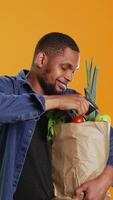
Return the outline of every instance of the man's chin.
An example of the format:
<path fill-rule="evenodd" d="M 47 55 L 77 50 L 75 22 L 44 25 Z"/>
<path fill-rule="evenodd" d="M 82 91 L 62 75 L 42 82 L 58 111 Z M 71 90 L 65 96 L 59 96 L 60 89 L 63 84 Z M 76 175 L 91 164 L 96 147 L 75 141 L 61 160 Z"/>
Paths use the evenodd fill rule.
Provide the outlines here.
<path fill-rule="evenodd" d="M 50 95 L 62 95 L 64 92 L 64 90 L 49 90 L 45 92 L 47 93 L 45 94 Z"/>
<path fill-rule="evenodd" d="M 53 91 L 58 95 L 62 95 L 64 93 L 64 89 L 57 89 Z"/>
<path fill-rule="evenodd" d="M 56 92 L 56 95 L 62 95 L 63 94 L 63 90 L 62 92 Z"/>
<path fill-rule="evenodd" d="M 56 87 L 58 86 L 54 87 L 51 85 L 46 85 L 45 90 L 46 95 L 62 95 L 64 92 L 64 88 Z"/>
<path fill-rule="evenodd" d="M 60 87 L 56 87 L 58 88 L 55 88 L 55 91 L 57 95 L 59 94 L 60 95 L 64 93 L 65 89 Z"/>

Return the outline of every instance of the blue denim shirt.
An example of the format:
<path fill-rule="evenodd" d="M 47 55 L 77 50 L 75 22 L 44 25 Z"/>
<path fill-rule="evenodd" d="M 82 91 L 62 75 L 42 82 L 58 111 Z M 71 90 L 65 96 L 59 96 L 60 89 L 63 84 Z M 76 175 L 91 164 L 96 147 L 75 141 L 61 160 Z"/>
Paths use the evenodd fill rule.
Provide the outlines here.
<path fill-rule="evenodd" d="M 0 200 L 13 200 L 13 195 L 16 189 L 22 169 L 25 160 L 26 154 L 32 138 L 36 125 L 37 121 L 44 112 L 45 110 L 45 100 L 43 95 L 38 94 L 34 93 L 31 86 L 25 79 L 25 73 L 28 71 L 22 71 L 17 77 L 13 77 L 3 76 L 0 77 Z M 111 136 L 110 145 L 111 143 L 110 154 L 108 164 L 113 165 L 113 129 L 111 128 Z M 65 93 L 72 93 L 72 90 L 67 89 Z"/>

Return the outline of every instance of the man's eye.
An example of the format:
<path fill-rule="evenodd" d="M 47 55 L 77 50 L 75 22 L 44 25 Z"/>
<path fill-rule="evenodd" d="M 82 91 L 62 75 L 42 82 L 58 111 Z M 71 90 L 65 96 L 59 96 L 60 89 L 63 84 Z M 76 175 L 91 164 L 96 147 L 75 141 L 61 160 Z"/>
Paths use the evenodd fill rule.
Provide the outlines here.
<path fill-rule="evenodd" d="M 62 71 L 63 70 L 67 70 L 67 67 L 63 66 L 61 66 Z"/>
<path fill-rule="evenodd" d="M 62 67 L 62 70 L 66 70 L 66 68 Z"/>

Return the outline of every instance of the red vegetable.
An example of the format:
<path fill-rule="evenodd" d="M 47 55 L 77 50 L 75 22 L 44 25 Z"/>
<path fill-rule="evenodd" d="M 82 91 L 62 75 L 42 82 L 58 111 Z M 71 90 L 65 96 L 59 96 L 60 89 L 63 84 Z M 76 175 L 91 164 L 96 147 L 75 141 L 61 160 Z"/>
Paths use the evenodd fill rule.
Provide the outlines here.
<path fill-rule="evenodd" d="M 76 123 L 80 123 L 84 122 L 84 117 L 81 115 L 77 115 L 79 116 L 76 116 L 72 118 L 72 122 Z"/>

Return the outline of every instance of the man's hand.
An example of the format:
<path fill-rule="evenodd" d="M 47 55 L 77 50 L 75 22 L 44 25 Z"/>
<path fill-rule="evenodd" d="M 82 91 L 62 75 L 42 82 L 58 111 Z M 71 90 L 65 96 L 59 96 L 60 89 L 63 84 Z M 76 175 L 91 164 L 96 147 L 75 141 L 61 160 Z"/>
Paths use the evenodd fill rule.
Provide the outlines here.
<path fill-rule="evenodd" d="M 104 200 L 106 193 L 109 188 L 113 182 L 113 168 L 109 166 L 107 166 L 101 175 L 96 178 L 81 185 L 76 191 L 76 195 L 78 198 L 83 191 L 85 195 L 83 199 L 84 200 Z"/>
<path fill-rule="evenodd" d="M 77 111 L 78 113 L 78 115 L 83 115 L 88 112 L 89 107 L 89 103 L 82 95 L 78 94 L 67 94 L 63 95 L 45 96 L 45 100 L 46 110 L 55 109 L 66 110 L 70 110 L 72 109 Z"/>

